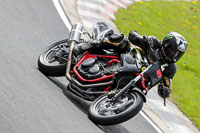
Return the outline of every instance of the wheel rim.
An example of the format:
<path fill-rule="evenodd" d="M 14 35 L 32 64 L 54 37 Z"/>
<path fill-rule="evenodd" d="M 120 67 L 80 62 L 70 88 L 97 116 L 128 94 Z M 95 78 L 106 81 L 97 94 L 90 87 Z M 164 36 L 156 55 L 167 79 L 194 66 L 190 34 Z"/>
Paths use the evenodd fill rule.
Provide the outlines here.
<path fill-rule="evenodd" d="M 52 65 L 56 66 L 54 65 L 59 65 L 66 64 L 68 56 L 69 50 L 69 48 L 65 46 L 67 46 L 67 43 L 62 43 L 60 44 L 50 48 L 44 55 L 44 62 L 47 64 Z"/>
<path fill-rule="evenodd" d="M 119 115 L 126 111 L 136 104 L 137 100 L 136 95 L 134 94 L 124 94 L 116 103 L 112 104 L 113 103 L 109 101 L 111 100 L 107 98 L 107 96 L 102 97 L 99 102 L 95 103 L 92 109 L 95 114 L 102 117 L 113 116 Z"/>

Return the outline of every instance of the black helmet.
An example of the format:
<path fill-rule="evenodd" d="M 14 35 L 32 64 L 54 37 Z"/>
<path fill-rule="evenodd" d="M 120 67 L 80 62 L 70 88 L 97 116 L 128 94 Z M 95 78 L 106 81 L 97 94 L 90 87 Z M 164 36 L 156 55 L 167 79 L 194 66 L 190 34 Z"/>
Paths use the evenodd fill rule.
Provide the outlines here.
<path fill-rule="evenodd" d="M 169 32 L 164 38 L 162 42 L 162 54 L 164 57 L 164 59 L 170 62 L 174 62 L 173 63 L 178 61 L 184 53 L 186 50 L 187 46 L 187 42 L 183 36 L 176 32 Z"/>

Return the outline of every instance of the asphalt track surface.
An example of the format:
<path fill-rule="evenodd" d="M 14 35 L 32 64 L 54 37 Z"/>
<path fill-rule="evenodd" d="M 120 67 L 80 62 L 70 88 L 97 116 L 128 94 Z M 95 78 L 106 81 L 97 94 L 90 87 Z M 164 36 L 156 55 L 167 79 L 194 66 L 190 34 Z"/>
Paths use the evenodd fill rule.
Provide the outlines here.
<path fill-rule="evenodd" d="M 40 53 L 49 45 L 59 40 L 67 38 L 69 34 L 69 32 L 60 18 L 51 0 L 8 0 L 4 1 L 0 1 L 0 79 L 0 133 L 83 133 L 81 132 L 90 133 L 108 132 L 119 133 L 155 133 L 156 131 L 140 114 L 125 123 L 113 126 L 97 126 L 88 119 L 86 114 L 88 105 L 84 102 L 69 93 L 64 93 L 63 89 L 66 88 L 67 82 L 64 78 L 59 78 L 47 77 L 40 72 L 37 68 L 37 59 Z"/>

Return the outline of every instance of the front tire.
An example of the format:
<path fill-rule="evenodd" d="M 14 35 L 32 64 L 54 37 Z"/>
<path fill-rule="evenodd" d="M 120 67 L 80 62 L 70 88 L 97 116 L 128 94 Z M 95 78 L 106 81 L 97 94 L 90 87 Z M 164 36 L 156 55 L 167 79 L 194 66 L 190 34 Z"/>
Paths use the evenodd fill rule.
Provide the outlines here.
<path fill-rule="evenodd" d="M 66 39 L 57 42 L 51 45 L 47 48 L 45 49 L 43 53 L 41 53 L 38 59 L 38 64 L 39 70 L 45 74 L 45 75 L 52 76 L 64 76 L 65 74 L 67 61 L 69 49 L 67 47 L 68 39 Z"/>
<path fill-rule="evenodd" d="M 142 108 L 143 104 L 143 100 L 141 96 L 136 92 L 130 92 L 132 93 L 123 94 L 116 103 L 111 103 L 106 95 L 101 96 L 95 100 L 92 104 L 89 109 L 88 115 L 89 119 L 93 121 L 94 123 L 102 125 L 111 125 L 118 124 L 122 122 L 126 121 L 135 116 Z M 117 108 L 118 106 L 118 110 Z"/>

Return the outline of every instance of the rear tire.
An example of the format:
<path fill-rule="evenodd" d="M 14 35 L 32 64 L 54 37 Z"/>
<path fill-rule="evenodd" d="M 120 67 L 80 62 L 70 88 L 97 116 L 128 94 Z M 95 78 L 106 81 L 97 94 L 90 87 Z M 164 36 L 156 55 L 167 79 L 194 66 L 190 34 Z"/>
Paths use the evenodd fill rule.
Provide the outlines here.
<path fill-rule="evenodd" d="M 108 100 L 107 95 L 103 95 L 96 99 L 92 104 L 89 109 L 88 115 L 89 119 L 93 121 L 94 123 L 102 125 L 111 125 L 118 124 L 120 123 L 128 120 L 135 116 L 142 108 L 143 104 L 143 100 L 141 96 L 136 92 L 132 92 L 128 94 L 125 94 L 125 98 L 126 97 L 131 100 L 132 99 L 135 101 L 124 110 L 118 113 L 116 113 L 117 111 L 121 111 L 119 110 L 118 109 L 115 113 L 117 114 L 111 115 L 106 115 L 106 113 L 110 114 L 109 113 L 104 111 L 108 110 L 113 108 L 111 107 L 115 107 L 115 104 L 113 104 L 110 106 L 106 106 L 106 109 L 102 111 L 98 109 L 102 109 L 101 104 L 108 104 L 105 102 L 109 102 L 106 100 Z M 105 114 L 99 114 L 103 112 Z M 114 113 L 113 111 L 112 113 Z"/>
<path fill-rule="evenodd" d="M 65 45 L 65 47 L 68 41 L 68 39 L 64 39 L 66 40 L 62 40 L 55 43 L 51 45 L 47 48 L 45 50 L 43 53 L 41 53 L 38 59 L 38 64 L 39 70 L 45 74 L 45 75 L 52 76 L 64 76 L 65 74 L 67 61 L 63 60 L 59 61 L 55 59 L 55 50 L 53 53 L 53 50 L 57 49 L 55 48 L 61 47 Z M 55 61 L 51 63 L 50 60 L 55 60 Z M 68 55 L 67 53 L 66 55 Z"/>

